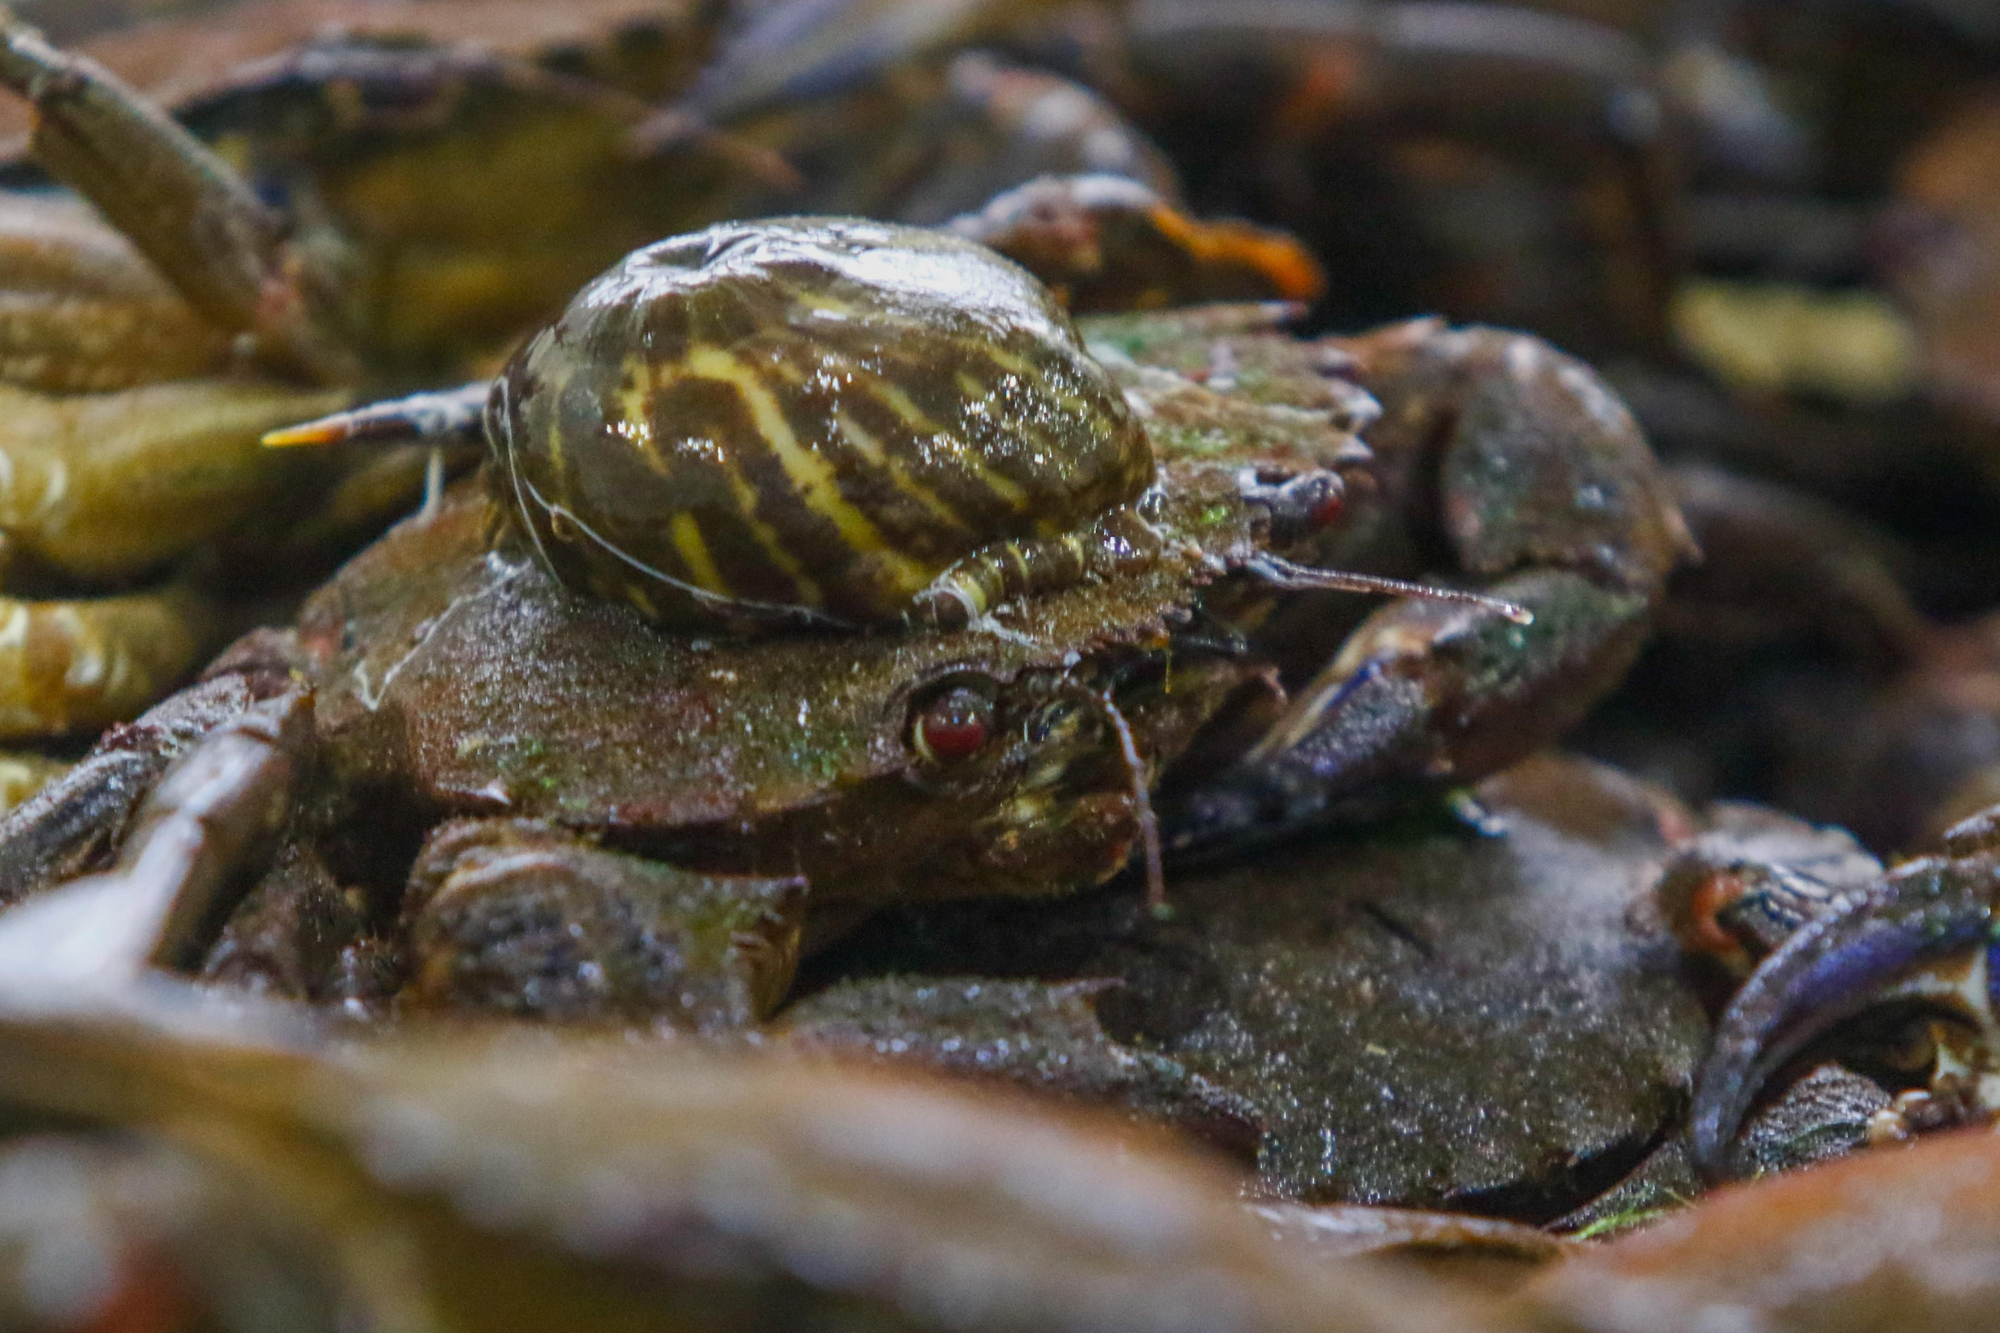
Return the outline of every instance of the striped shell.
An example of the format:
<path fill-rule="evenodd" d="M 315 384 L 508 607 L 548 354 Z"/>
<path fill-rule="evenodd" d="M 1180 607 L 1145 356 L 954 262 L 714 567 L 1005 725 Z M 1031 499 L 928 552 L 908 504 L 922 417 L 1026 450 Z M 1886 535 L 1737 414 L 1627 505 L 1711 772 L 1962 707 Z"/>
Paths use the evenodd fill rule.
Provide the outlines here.
<path fill-rule="evenodd" d="M 1139 495 L 1153 480 L 1152 451 L 1114 382 L 1086 352 L 1054 298 L 1023 270 L 978 245 L 930 231 L 851 219 L 799 218 L 723 225 L 640 249 L 590 286 L 503 371 L 488 407 L 488 436 L 523 517 L 553 569 L 572 586 L 630 604 L 651 621 L 682 628 L 744 627 L 774 621 L 867 625 L 919 619 L 953 566 L 998 545 L 1065 537 Z"/>

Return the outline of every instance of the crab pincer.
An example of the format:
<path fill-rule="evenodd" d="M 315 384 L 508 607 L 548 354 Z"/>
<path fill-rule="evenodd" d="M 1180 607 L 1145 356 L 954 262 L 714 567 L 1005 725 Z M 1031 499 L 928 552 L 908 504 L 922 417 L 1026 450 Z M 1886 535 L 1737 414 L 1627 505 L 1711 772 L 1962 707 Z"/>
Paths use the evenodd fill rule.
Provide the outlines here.
<path fill-rule="evenodd" d="M 1176 851 L 1204 853 L 1286 836 L 1314 825 L 1355 819 L 1473 782 L 1559 736 L 1621 679 L 1648 631 L 1669 571 L 1695 549 L 1640 432 L 1622 403 L 1586 367 L 1534 338 L 1492 329 L 1452 329 L 1419 320 L 1352 339 L 1326 339 L 1323 353 L 1382 405 L 1381 417 L 1362 436 L 1374 456 L 1341 524 L 1329 525 L 1308 559 L 1316 565 L 1382 558 L 1352 545 L 1354 531 L 1371 532 L 1378 548 L 1444 546 L 1452 576 L 1486 594 L 1485 604 L 1401 596 L 1374 611 L 1340 641 L 1260 740 L 1227 771 L 1168 801 L 1162 815 Z M 1262 637 L 1315 642 L 1295 612 L 1261 631 Z M 1298 611 L 1325 617 L 1326 607 L 1305 604 Z"/>
<path fill-rule="evenodd" d="M 2000 1069 L 2000 997 L 1994 992 L 1995 910 L 2000 900 L 2000 810 L 1989 810 L 1949 830 L 1944 854 L 1912 859 L 1808 924 L 1761 964 L 1735 997 L 1718 1026 L 1714 1047 L 1697 1083 L 1692 1130 L 1698 1163 L 1711 1178 L 1732 1175 L 1731 1143 L 1762 1092 L 1797 1055 L 1854 1019 L 1900 1009 L 1943 1025 L 1930 1092 L 1917 1094 L 1918 1103 L 1943 1093 L 1957 1108 L 1925 1119 L 1958 1121 L 1988 1117 L 1997 1106 L 1990 1077 Z"/>

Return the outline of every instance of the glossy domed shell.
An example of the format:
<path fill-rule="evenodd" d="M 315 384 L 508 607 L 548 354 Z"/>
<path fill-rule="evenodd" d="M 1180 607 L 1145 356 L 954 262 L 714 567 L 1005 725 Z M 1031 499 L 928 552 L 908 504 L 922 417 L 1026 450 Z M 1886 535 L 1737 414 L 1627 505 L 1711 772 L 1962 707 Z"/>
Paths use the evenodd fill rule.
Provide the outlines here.
<path fill-rule="evenodd" d="M 723 225 L 642 248 L 588 287 L 514 358 L 495 387 L 488 424 L 502 476 L 548 560 L 570 584 L 628 604 L 659 623 L 700 628 L 773 622 L 892 623 L 953 563 L 993 543 L 1068 533 L 1141 493 L 1153 478 L 1152 452 L 1115 383 L 1087 353 L 1054 298 L 1027 272 L 978 245 L 928 230 L 849 219 L 800 218 Z"/>

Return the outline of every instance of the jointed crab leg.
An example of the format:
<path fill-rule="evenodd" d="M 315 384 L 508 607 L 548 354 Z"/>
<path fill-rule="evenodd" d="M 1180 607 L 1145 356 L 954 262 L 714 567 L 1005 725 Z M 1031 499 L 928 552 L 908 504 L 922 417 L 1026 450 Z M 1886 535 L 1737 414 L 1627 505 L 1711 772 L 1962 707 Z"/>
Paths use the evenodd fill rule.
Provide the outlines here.
<path fill-rule="evenodd" d="M 39 976 L 57 992 L 68 986 L 95 990 L 125 984 L 147 966 L 182 964 L 204 929 L 231 906 L 229 892 L 244 885 L 291 815 L 293 794 L 310 764 L 311 695 L 293 690 L 252 706 L 216 728 L 167 772 L 139 810 L 115 870 L 70 884 L 13 910 L 0 933 L 0 971 L 10 979 Z M 23 996 L 0 994 L 0 1005 L 23 1002 Z"/>
<path fill-rule="evenodd" d="M 20 739 L 96 729 L 131 716 L 187 675 L 211 646 L 213 610 L 205 600 L 183 587 L 158 592 L 76 601 L 34 602 L 0 596 L 0 739 Z"/>
<path fill-rule="evenodd" d="M 139 810 L 167 770 L 204 740 L 217 727 L 235 719 L 259 703 L 292 689 L 289 665 L 282 656 L 252 655 L 236 657 L 212 676 L 169 697 L 133 721 L 110 728 L 84 758 L 0 820 L 0 909 L 44 893 L 63 883 L 106 868 L 136 822 Z"/>
<path fill-rule="evenodd" d="M 33 149 L 50 170 L 87 197 L 160 268 L 195 308 L 223 329 L 253 335 L 257 356 L 274 367 L 329 384 L 351 378 L 351 357 L 319 325 L 311 305 L 315 283 L 301 255 L 285 243 L 283 222 L 260 202 L 227 165 L 164 114 L 92 60 L 52 48 L 34 29 L 0 8 L 0 80 L 36 106 Z"/>

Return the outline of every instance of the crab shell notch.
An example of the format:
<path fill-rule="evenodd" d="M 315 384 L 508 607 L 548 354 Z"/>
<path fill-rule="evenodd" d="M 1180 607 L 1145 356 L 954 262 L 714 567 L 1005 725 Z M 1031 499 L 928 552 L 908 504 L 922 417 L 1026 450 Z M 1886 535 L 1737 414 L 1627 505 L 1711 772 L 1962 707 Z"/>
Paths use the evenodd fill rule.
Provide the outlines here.
<path fill-rule="evenodd" d="M 500 476 L 548 563 L 569 586 L 631 606 L 650 621 L 676 629 L 741 629 L 787 623 L 859 626 L 964 621 L 984 609 L 952 571 L 970 560 L 1084 567 L 1092 523 L 1140 496 L 1154 479 L 1153 451 L 1117 385 L 1089 355 L 1056 300 L 1026 271 L 978 245 L 935 232 L 856 219 L 797 218 L 722 225 L 641 248 L 585 289 L 515 356 L 492 387 L 485 430 Z"/>

